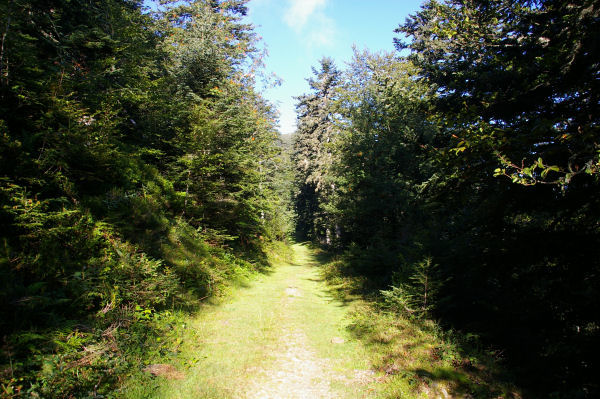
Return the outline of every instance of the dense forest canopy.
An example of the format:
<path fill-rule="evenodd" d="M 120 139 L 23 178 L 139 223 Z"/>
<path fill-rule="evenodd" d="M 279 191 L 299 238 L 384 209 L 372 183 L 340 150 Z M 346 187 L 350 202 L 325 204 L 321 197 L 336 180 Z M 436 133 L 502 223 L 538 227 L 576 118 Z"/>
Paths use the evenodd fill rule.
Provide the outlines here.
<path fill-rule="evenodd" d="M 284 236 L 289 228 L 286 187 L 279 184 L 288 167 L 279 142 L 273 109 L 253 88 L 260 57 L 252 27 L 241 20 L 247 11 L 244 1 L 162 1 L 149 9 L 140 1 L 29 1 L 1 1 L 0 108 L 0 245 L 0 317 L 3 395 L 67 396 L 106 392 L 140 361 L 140 354 L 161 350 L 154 339 L 172 330 L 168 309 L 181 309 L 219 290 L 226 280 L 264 265 L 263 252 L 268 242 Z"/>
<path fill-rule="evenodd" d="M 380 291 L 388 305 L 409 316 L 438 318 L 444 325 L 479 335 L 481 342 L 500 349 L 522 383 L 534 396 L 591 397 L 598 393 L 597 372 L 599 285 L 599 232 L 600 123 L 599 73 L 600 6 L 594 1 L 447 1 L 429 1 L 397 29 L 396 48 L 402 52 L 392 54 L 357 51 L 345 71 L 340 71 L 325 58 L 311 80 L 311 93 L 299 98 L 299 119 L 295 142 L 298 226 L 303 236 L 345 251 L 352 264 L 347 272 L 365 275 Z M 316 185 L 316 177 L 328 184 Z"/>

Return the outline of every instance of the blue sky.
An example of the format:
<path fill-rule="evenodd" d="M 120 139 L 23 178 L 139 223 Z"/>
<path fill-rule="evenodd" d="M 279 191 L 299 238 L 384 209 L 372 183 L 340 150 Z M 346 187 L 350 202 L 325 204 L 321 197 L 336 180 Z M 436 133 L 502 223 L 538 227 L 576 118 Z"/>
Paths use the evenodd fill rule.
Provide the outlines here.
<path fill-rule="evenodd" d="M 293 97 L 308 92 L 309 88 L 305 78 L 311 77 L 311 66 L 317 66 L 319 60 L 324 56 L 332 57 L 341 70 L 345 62 L 351 60 L 353 43 L 360 49 L 367 48 L 373 51 L 394 51 L 393 38 L 397 36 L 393 31 L 406 17 L 419 9 L 424 0 L 251 0 L 247 5 L 249 9 L 247 21 L 255 25 L 255 31 L 261 36 L 269 54 L 264 60 L 267 74 L 274 73 L 283 80 L 280 86 L 265 90 L 264 94 L 266 98 L 276 105 L 280 113 L 280 131 L 285 134 L 295 131 L 296 116 Z"/>

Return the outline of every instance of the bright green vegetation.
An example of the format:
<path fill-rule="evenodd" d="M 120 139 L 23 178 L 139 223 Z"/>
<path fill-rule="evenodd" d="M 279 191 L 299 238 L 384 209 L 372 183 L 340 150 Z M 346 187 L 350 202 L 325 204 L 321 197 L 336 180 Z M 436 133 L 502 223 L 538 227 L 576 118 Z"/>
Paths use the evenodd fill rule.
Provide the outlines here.
<path fill-rule="evenodd" d="M 205 298 L 220 294 L 233 281 L 261 270 L 267 265 L 266 254 L 291 229 L 288 186 L 284 179 L 290 166 L 276 131 L 274 111 L 253 88 L 260 59 L 252 27 L 240 22 L 246 11 L 243 1 L 162 2 L 155 10 L 143 8 L 143 1 L 123 0 L 95 1 L 0 1 L 0 332 L 0 392 L 3 397 L 93 397 L 109 394 L 149 359 L 161 358 L 170 340 L 177 336 L 179 321 Z"/>
<path fill-rule="evenodd" d="M 222 300 L 202 306 L 194 318 L 186 320 L 169 361 L 181 374 L 178 379 L 171 376 L 152 378 L 147 374 L 134 375 L 119 396 L 130 398 L 210 398 L 270 397 L 361 398 L 416 398 L 434 395 L 471 393 L 479 397 L 512 397 L 517 394 L 498 382 L 494 364 L 485 364 L 473 356 L 462 355 L 452 340 L 432 323 L 418 323 L 376 308 L 351 292 L 357 285 L 357 281 L 339 276 L 340 260 L 324 264 L 324 258 L 304 245 L 294 245 L 293 260 L 275 260 L 267 272 L 247 285 L 237 288 Z"/>
<path fill-rule="evenodd" d="M 497 353 L 483 350 L 475 337 L 445 330 L 435 321 L 409 315 L 378 296 L 368 295 L 370 282 L 354 269 L 352 258 L 347 255 L 331 257 L 327 255 L 320 271 L 338 300 L 355 304 L 350 312 L 351 322 L 348 327 L 354 339 L 358 339 L 364 347 L 373 371 L 377 373 L 376 383 L 371 385 L 368 397 L 394 398 L 433 397 L 444 397 L 509 398 L 520 398 L 522 393 L 512 382 L 514 376 L 501 367 Z"/>
<path fill-rule="evenodd" d="M 202 306 L 196 316 L 181 321 L 180 334 L 170 349 L 169 363 L 179 371 L 179 377 L 167 376 L 152 378 L 146 373 L 135 374 L 126 384 L 119 396 L 131 398 L 202 398 L 275 397 L 356 398 L 413 398 L 447 394 L 473 394 L 477 397 L 518 397 L 518 392 L 508 384 L 498 382 L 501 376 L 491 357 L 472 348 L 468 353 L 462 352 L 457 340 L 430 321 L 419 323 L 383 309 L 354 293 L 360 286 L 360 280 L 341 276 L 341 269 L 346 267 L 341 259 L 328 262 L 305 245 L 295 245 L 292 259 L 275 259 L 267 272 L 230 292 L 226 298 Z"/>
<path fill-rule="evenodd" d="M 351 322 L 349 312 L 355 305 L 336 300 L 322 277 L 320 265 L 306 246 L 295 244 L 293 259 L 275 261 L 265 274 L 254 280 L 248 286 L 239 288 L 224 300 L 201 307 L 197 316 L 188 322 L 173 362 L 186 375 L 184 380 L 157 379 L 152 381 L 147 377 L 145 381 L 133 380 L 130 388 L 123 393 L 124 397 L 189 398 L 222 398 L 261 397 L 260 392 L 269 393 L 273 397 L 307 397 L 301 395 L 311 392 L 317 397 L 362 397 L 368 388 L 370 363 L 362 344 L 353 338 L 348 326 Z M 341 339 L 344 343 L 334 343 L 335 339 Z"/>
<path fill-rule="evenodd" d="M 453 330 L 494 353 L 514 372 L 516 382 L 533 397 L 594 397 L 599 395 L 597 344 L 600 340 L 600 259 L 597 255 L 600 244 L 600 149 L 599 54 L 600 12 L 597 1 L 446 1 L 426 1 L 420 10 L 399 26 L 395 54 L 356 51 L 353 60 L 341 70 L 327 57 L 313 70 L 309 92 L 297 98 L 298 126 L 294 141 L 297 226 L 301 239 L 310 239 L 344 254 L 348 267 L 341 272 L 364 278 L 364 291 L 399 316 L 417 321 L 437 320 L 444 329 Z"/>

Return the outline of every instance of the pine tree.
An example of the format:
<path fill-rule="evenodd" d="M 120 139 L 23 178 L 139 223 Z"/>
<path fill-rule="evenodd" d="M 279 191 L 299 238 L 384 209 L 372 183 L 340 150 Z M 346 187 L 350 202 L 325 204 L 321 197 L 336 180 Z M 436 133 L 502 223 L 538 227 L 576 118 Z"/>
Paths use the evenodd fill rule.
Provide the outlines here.
<path fill-rule="evenodd" d="M 336 89 L 340 78 L 340 74 L 331 58 L 323 58 L 320 62 L 320 70 L 312 69 L 314 77 L 308 80 L 312 93 L 298 97 L 297 109 L 298 117 L 298 127 L 295 134 L 293 158 L 296 166 L 297 193 L 296 198 L 297 228 L 301 237 L 330 243 L 335 226 L 331 226 L 328 215 L 324 208 L 327 198 L 335 188 L 328 174 L 333 161 L 332 143 L 335 139 L 335 123 L 334 119 L 335 109 Z"/>

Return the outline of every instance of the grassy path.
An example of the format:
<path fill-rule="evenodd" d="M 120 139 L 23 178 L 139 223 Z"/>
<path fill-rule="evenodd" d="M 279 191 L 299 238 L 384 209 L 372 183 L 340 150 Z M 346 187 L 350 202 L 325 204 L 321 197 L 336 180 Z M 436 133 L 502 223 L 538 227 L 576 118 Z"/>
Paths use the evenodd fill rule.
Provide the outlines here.
<path fill-rule="evenodd" d="M 181 348 L 193 365 L 185 373 L 185 378 L 178 380 L 165 380 L 159 389 L 152 392 L 152 397 L 161 398 L 352 398 L 369 397 L 369 384 L 373 380 L 364 347 L 346 332 L 348 305 L 335 300 L 320 277 L 316 260 L 306 246 L 294 245 L 294 262 L 275 264 L 272 272 L 261 277 L 250 286 L 239 290 L 229 302 L 207 307 L 191 326 L 192 335 Z M 140 396 L 148 397 L 148 393 L 140 389 Z"/>

